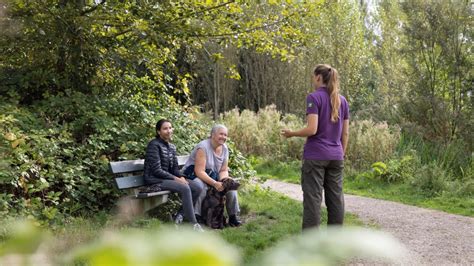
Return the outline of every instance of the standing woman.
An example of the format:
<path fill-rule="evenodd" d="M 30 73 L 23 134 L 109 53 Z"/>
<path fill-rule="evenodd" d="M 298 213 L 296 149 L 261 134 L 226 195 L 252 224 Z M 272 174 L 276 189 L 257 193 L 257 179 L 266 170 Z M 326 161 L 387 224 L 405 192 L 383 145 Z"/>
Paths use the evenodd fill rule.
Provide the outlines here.
<path fill-rule="evenodd" d="M 348 143 L 349 133 L 349 107 L 345 98 L 339 94 L 339 79 L 337 70 L 326 64 L 316 65 L 313 73 L 312 82 L 315 91 L 309 94 L 306 99 L 307 126 L 297 131 L 291 131 L 287 129 L 282 130 L 282 135 L 286 137 L 307 137 L 304 148 L 301 184 L 303 192 L 303 229 L 320 226 L 320 212 L 323 187 L 325 195 L 325 201 L 328 211 L 328 225 L 342 225 L 344 216 L 343 177 L 344 159 Z"/>
<path fill-rule="evenodd" d="M 179 171 L 175 145 L 170 143 L 173 134 L 173 130 L 170 120 L 162 119 L 156 123 L 156 138 L 149 142 L 146 151 L 144 170 L 144 178 L 147 185 L 158 184 L 164 190 L 169 190 L 178 193 L 182 201 L 182 208 L 184 211 L 184 218 L 194 225 L 194 230 L 199 231 L 203 231 L 201 227 L 197 222 L 194 213 L 194 204 L 201 193 L 201 188 L 195 184 L 191 182 L 181 175 Z"/>

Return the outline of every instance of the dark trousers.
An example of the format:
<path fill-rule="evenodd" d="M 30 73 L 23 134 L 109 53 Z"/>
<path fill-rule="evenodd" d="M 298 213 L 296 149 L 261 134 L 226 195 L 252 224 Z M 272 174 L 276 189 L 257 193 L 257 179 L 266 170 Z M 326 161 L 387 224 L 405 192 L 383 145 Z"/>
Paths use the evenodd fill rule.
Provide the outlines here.
<path fill-rule="evenodd" d="M 342 225 L 344 218 L 343 178 L 342 174 L 344 166 L 343 161 L 335 160 L 303 160 L 301 183 L 303 192 L 303 205 L 304 209 L 303 214 L 303 229 L 314 227 L 319 227 L 320 223 L 320 216 L 323 187 L 324 189 L 325 201 L 328 212 L 328 225 Z"/>
<path fill-rule="evenodd" d="M 182 200 L 182 208 L 184 213 L 184 217 L 191 223 L 197 223 L 194 212 L 194 204 L 201 193 L 201 187 L 200 187 L 190 180 L 188 180 L 189 184 L 188 185 L 182 184 L 177 181 L 173 180 L 164 180 L 159 184 L 163 190 L 169 190 L 173 192 L 177 192 Z"/>

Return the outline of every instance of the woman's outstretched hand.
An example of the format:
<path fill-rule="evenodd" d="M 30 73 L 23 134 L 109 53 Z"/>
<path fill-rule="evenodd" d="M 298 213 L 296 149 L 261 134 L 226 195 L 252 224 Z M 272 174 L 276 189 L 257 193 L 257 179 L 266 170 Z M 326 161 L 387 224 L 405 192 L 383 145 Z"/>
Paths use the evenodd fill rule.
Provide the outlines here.
<path fill-rule="evenodd" d="M 287 129 L 282 129 L 280 134 L 285 137 L 288 138 L 292 137 L 291 130 Z"/>

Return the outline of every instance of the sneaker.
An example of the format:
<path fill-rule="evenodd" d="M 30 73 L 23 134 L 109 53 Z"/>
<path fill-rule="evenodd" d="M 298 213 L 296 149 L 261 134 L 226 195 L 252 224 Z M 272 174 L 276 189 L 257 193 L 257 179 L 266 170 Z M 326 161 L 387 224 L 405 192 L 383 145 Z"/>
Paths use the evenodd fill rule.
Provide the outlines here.
<path fill-rule="evenodd" d="M 233 227 L 238 227 L 242 225 L 242 223 L 236 215 L 231 215 L 229 216 L 229 220 L 228 224 Z"/>
<path fill-rule="evenodd" d="M 199 232 L 204 232 L 204 231 L 200 224 L 199 223 L 195 223 L 193 226 L 193 230 Z"/>
<path fill-rule="evenodd" d="M 184 218 L 182 214 L 181 213 L 177 213 L 175 217 L 174 218 L 174 223 L 177 224 L 181 224 L 183 222 Z"/>

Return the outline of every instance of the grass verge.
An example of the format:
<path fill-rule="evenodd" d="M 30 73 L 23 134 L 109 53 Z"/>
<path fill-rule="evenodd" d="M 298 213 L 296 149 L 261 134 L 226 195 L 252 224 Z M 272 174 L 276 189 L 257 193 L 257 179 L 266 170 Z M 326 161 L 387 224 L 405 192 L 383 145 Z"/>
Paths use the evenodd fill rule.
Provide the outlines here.
<path fill-rule="evenodd" d="M 242 216 L 244 218 L 245 224 L 240 229 L 232 228 L 227 228 L 220 233 L 228 242 L 240 248 L 242 252 L 244 263 L 248 263 L 254 259 L 264 250 L 272 246 L 277 242 L 290 236 L 301 232 L 302 212 L 302 203 L 275 192 L 266 189 L 262 189 L 257 186 L 249 191 L 239 194 L 241 202 Z M 356 216 L 350 214 L 346 214 L 345 219 L 345 224 L 355 226 L 363 226 L 363 222 L 359 221 Z M 322 224 L 326 224 L 327 218 L 327 214 L 325 209 L 323 209 Z"/>

